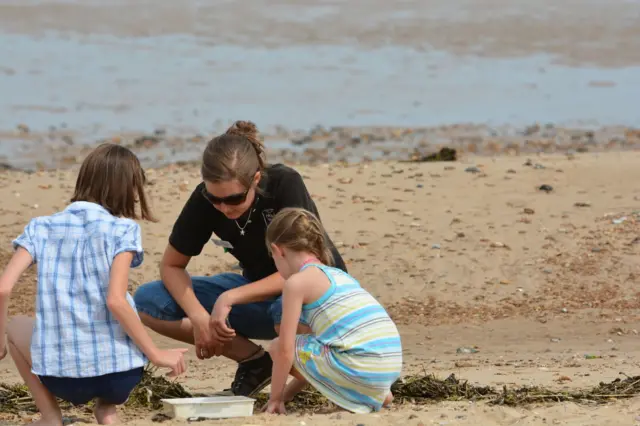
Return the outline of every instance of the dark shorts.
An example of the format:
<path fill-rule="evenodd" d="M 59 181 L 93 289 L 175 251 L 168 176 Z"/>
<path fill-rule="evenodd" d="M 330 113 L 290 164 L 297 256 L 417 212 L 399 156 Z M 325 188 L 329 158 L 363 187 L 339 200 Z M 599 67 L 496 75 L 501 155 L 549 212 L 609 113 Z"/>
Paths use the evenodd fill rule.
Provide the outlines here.
<path fill-rule="evenodd" d="M 230 325 L 238 334 L 250 339 L 265 340 L 270 340 L 277 337 L 273 326 L 280 324 L 282 315 L 282 298 L 278 297 L 267 301 L 233 306 L 229 316 Z M 154 281 L 140 286 L 134 294 L 134 299 L 137 310 L 157 319 L 169 321 L 177 321 L 186 317 L 185 313 L 173 298 L 161 281 Z M 221 294 L 228 290 L 245 285 L 250 282 L 240 274 L 230 273 L 224 273 L 212 276 L 195 276 L 191 278 L 194 292 L 199 302 L 210 313 L 216 301 Z"/>
<path fill-rule="evenodd" d="M 100 398 L 104 403 L 118 405 L 124 404 L 127 400 L 131 392 L 137 385 L 141 381 L 143 373 L 143 368 L 141 367 L 129 371 L 114 373 L 101 376 L 82 378 L 76 378 L 45 376 L 39 376 L 41 382 L 52 394 L 61 399 L 76 405 L 82 405 L 96 398 Z"/>

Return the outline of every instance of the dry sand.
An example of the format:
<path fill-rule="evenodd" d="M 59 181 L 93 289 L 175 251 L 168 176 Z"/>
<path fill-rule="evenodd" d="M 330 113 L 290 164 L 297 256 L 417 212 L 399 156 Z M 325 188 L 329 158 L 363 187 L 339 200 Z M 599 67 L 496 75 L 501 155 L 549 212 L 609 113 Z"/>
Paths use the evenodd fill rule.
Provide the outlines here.
<path fill-rule="evenodd" d="M 443 377 L 452 373 L 476 383 L 495 385 L 537 384 L 557 389 L 592 386 L 619 377 L 619 373 L 638 374 L 640 316 L 638 308 L 640 233 L 640 152 L 611 153 L 532 157 L 532 166 L 524 165 L 526 157 L 467 157 L 456 163 L 372 163 L 349 166 L 299 166 L 330 233 L 340 245 L 352 273 L 387 306 L 400 325 L 405 351 L 405 374 L 431 372 Z M 565 424 L 573 425 L 632 424 L 640 413 L 640 398 L 597 407 L 568 404 L 539 405 L 526 408 L 493 407 L 482 403 L 444 403 L 420 407 L 404 406 L 362 417 L 343 412 L 309 416 L 270 417 L 263 415 L 229 421 L 201 423 L 240 425 L 277 424 L 293 425 L 422 424 L 498 424 L 502 425 Z M 0 198 L 4 200 L 0 217 L 0 232 L 6 249 L 31 216 L 49 214 L 64 207 L 74 185 L 75 170 L 33 173 L 3 172 L 0 176 Z M 198 180 L 198 168 L 173 166 L 149 171 L 150 191 L 160 223 L 143 225 L 144 243 L 148 254 L 144 265 L 132 273 L 132 287 L 157 278 L 158 264 L 173 221 Z M 213 392 L 229 385 L 235 366 L 222 359 L 199 361 L 189 352 L 188 372 L 179 380 L 193 392 Z M 209 274 L 231 269 L 235 262 L 212 245 L 188 267 L 192 274 Z M 11 313 L 33 311 L 33 278 L 17 287 Z M 0 362 L 1 381 L 16 382 L 20 380 L 10 360 Z M 127 425 L 151 425 L 151 414 L 126 412 Z M 478 354 L 458 355 L 455 348 L 478 345 Z M 550 194 L 537 189 L 542 183 L 554 186 Z M 164 347 L 176 346 L 173 342 L 155 336 Z M 585 354 L 600 355 L 600 359 L 585 359 Z M 464 171 L 474 165 L 480 173 Z"/>

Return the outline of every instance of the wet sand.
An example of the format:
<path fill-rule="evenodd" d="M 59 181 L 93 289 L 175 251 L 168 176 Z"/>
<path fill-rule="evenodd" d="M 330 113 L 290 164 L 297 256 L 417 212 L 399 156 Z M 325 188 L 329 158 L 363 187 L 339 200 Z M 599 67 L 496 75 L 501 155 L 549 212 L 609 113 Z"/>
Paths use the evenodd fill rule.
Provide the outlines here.
<path fill-rule="evenodd" d="M 490 158 L 464 154 L 458 162 L 423 163 L 415 164 L 379 161 L 367 164 L 299 166 L 332 237 L 340 247 L 351 271 L 386 307 L 400 326 L 405 353 L 404 374 L 431 372 L 443 378 L 453 373 L 474 383 L 498 386 L 541 385 L 557 390 L 592 386 L 625 374 L 636 375 L 640 366 L 638 301 L 640 232 L 639 152 L 557 154 Z M 633 425 L 640 408 L 639 398 L 603 405 L 547 404 L 513 408 L 466 402 L 397 407 L 368 417 L 339 413 L 272 418 L 265 416 L 201 424 L 255 425 L 260 424 L 310 425 L 333 424 L 340 426 L 363 424 L 499 424 Z M 20 233 L 28 217 L 50 213 L 63 208 L 72 191 L 75 173 L 73 169 L 28 173 L 10 171 L 0 173 L 0 197 L 5 200 L 0 217 L 0 235 L 6 243 Z M 149 170 L 151 198 L 160 222 L 142 224 L 146 261 L 131 277 L 131 289 L 157 278 L 158 264 L 173 221 L 199 179 L 197 166 L 171 166 Z M 201 363 L 189 352 L 188 373 L 179 380 L 192 392 L 213 392 L 224 388 L 232 380 L 233 364 L 218 358 Z M 209 274 L 232 270 L 236 262 L 211 245 L 188 265 L 192 274 Z M 28 277 L 17 289 L 10 313 L 33 312 L 34 281 Z M 126 411 L 127 424 L 150 426 L 152 413 Z M 17 382 L 19 377 L 9 360 L 0 362 L 2 381 Z M 478 346 L 477 354 L 456 354 L 457 347 Z M 165 348 L 176 343 L 154 336 Z M 537 189 L 544 183 L 554 189 L 548 193 Z"/>
<path fill-rule="evenodd" d="M 456 54 L 498 57 L 528 56 L 543 53 L 551 55 L 566 64 L 611 67 L 640 65 L 640 2 L 632 0 L 601 1 L 591 0 L 578 2 L 545 0 L 533 3 L 525 0 L 467 0 L 451 3 L 441 0 L 388 2 L 379 0 L 289 0 L 274 2 L 261 0 L 239 3 L 231 1 L 192 1 L 180 2 L 146 0 L 132 3 L 119 1 L 3 1 L 0 7 L 0 28 L 15 33 L 41 36 L 49 32 L 112 35 L 116 37 L 148 37 L 194 34 L 210 45 L 238 45 L 269 48 L 297 45 L 356 45 L 368 48 L 392 45 L 407 46 L 423 51 L 433 49 L 452 52 Z"/>
<path fill-rule="evenodd" d="M 250 118 L 266 133 L 275 133 L 279 127 L 293 131 L 309 131 L 315 126 L 335 127 L 390 126 L 410 128 L 447 125 L 527 126 L 537 122 L 584 129 L 606 126 L 640 126 L 636 105 L 640 94 L 639 29 L 640 3 L 633 1 L 544 2 L 533 5 L 523 1 L 465 1 L 454 6 L 445 1 L 365 2 L 361 1 L 271 2 L 186 1 L 178 3 L 161 0 L 156 2 L 1 1 L 0 7 L 0 131 L 11 132 L 19 123 L 29 126 L 33 132 L 47 133 L 51 127 L 73 131 L 76 143 L 87 144 L 123 133 L 148 133 L 161 128 L 183 139 L 195 134 L 210 135 L 222 130 L 228 121 Z M 1 138 L 0 147 L 7 156 L 11 139 Z"/>

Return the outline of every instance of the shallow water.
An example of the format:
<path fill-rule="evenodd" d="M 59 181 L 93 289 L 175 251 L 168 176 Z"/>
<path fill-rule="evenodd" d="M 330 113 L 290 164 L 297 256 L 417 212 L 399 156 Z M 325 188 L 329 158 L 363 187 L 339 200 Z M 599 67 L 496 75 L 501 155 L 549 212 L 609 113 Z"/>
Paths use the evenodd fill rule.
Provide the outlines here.
<path fill-rule="evenodd" d="M 64 124 L 89 140 L 123 131 L 151 131 L 159 127 L 174 132 L 218 132 L 233 119 L 251 119 L 267 132 L 277 125 L 303 130 L 316 125 L 353 125 L 433 126 L 451 123 L 475 123 L 525 125 L 535 121 L 595 126 L 613 124 L 639 126 L 640 63 L 640 1 L 539 2 L 492 0 L 463 1 L 455 7 L 443 0 L 390 2 L 333 0 L 268 2 L 192 1 L 176 2 L 36 1 L 0 1 L 0 130 L 8 130 L 23 122 L 36 132 Z"/>

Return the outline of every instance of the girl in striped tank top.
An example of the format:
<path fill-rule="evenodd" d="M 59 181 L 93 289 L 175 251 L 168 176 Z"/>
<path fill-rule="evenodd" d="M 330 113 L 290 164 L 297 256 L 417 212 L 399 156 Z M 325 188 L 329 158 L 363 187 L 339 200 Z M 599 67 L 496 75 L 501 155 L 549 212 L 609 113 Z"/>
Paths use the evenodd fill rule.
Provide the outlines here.
<path fill-rule="evenodd" d="M 325 233 L 319 220 L 310 212 L 297 208 L 285 208 L 276 215 L 267 229 L 266 242 L 280 274 L 286 279 L 283 292 L 283 315 L 278 338 L 273 341 L 270 349 L 273 365 L 270 399 L 264 411 L 285 414 L 284 403 L 290 400 L 308 383 L 340 407 L 355 413 L 378 411 L 392 401 L 391 386 L 400 376 L 402 365 L 401 341 L 397 328 L 384 309 L 375 298 L 362 288 L 356 279 L 341 270 L 331 267 L 332 257 L 327 247 Z M 295 378 L 287 385 L 287 379 L 290 373 Z"/>

